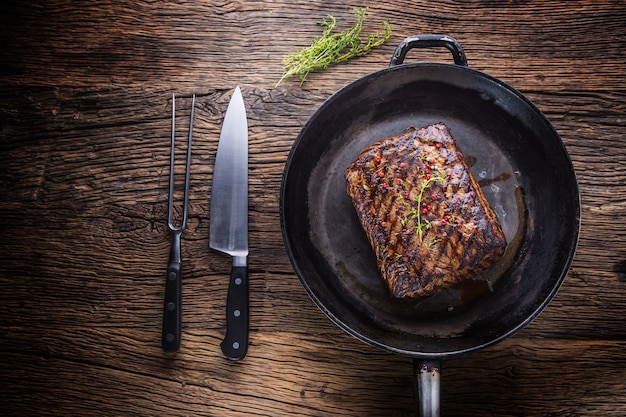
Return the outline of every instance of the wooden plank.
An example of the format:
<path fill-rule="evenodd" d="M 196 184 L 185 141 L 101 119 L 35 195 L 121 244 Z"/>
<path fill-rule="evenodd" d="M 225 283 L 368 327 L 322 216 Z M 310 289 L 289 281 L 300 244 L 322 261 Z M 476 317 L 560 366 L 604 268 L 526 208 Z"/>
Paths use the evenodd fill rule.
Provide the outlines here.
<path fill-rule="evenodd" d="M 11 384 L 3 393 L 9 415 L 29 414 L 56 415 L 57 410 L 76 415 L 116 414 L 121 411 L 135 415 L 152 415 L 166 409 L 170 415 L 299 416 L 324 415 L 351 416 L 409 416 L 413 414 L 413 392 L 410 359 L 380 352 L 350 338 L 344 337 L 324 340 L 297 333 L 257 334 L 249 357 L 239 365 L 213 359 L 220 353 L 216 345 L 220 336 L 213 334 L 193 335 L 190 340 L 195 349 L 183 349 L 175 359 L 165 357 L 150 349 L 154 356 L 138 355 L 129 362 L 116 357 L 114 348 L 107 364 L 90 357 L 77 356 L 74 350 L 45 354 L 41 356 L 10 353 L 0 365 L 4 375 L 13 375 Z M 564 415 L 595 415 L 619 416 L 626 403 L 623 398 L 626 365 L 623 358 L 624 341 L 575 342 L 563 340 L 538 340 L 519 337 L 479 352 L 445 360 L 442 377 L 442 414 L 447 415 L 470 416 L 478 415 L 499 416 L 559 414 Z M 85 351 L 109 350 L 108 346 L 82 346 Z M 132 339 L 117 338 L 112 341 L 133 343 Z M 21 378 L 15 371 L 18 362 Z"/>
<path fill-rule="evenodd" d="M 352 6 L 337 2 L 313 9 L 310 4 L 289 2 L 236 2 L 224 8 L 208 3 L 184 5 L 172 3 L 156 9 L 149 1 L 131 3 L 99 4 L 59 2 L 51 7 L 16 6 L 12 11 L 18 19 L 7 19 L 10 24 L 4 34 L 11 41 L 4 54 L 12 57 L 6 71 L 20 82 L 29 81 L 36 85 L 122 85 L 143 83 L 184 86 L 187 92 L 199 86 L 222 88 L 247 81 L 269 89 L 279 80 L 282 69 L 281 59 L 289 52 L 308 45 L 313 37 L 320 35 L 320 29 L 315 23 L 331 12 L 346 26 L 353 22 Z M 583 83 L 593 89 L 602 90 L 621 83 L 622 48 L 625 40 L 621 26 L 626 17 L 626 8 L 619 2 L 570 2 L 566 5 L 556 1 L 534 2 L 523 4 L 484 2 L 484 10 L 452 2 L 442 2 L 435 7 L 427 3 L 399 2 L 370 6 L 370 21 L 374 31 L 378 21 L 390 20 L 394 33 L 392 41 L 369 56 L 358 61 L 359 65 L 344 66 L 312 77 L 316 86 L 325 85 L 332 91 L 353 79 L 386 66 L 397 43 L 406 36 L 421 33 L 445 33 L 457 37 L 465 47 L 472 67 L 508 81 L 520 88 L 541 88 L 576 89 Z M 72 28 L 68 39 L 66 26 Z"/>

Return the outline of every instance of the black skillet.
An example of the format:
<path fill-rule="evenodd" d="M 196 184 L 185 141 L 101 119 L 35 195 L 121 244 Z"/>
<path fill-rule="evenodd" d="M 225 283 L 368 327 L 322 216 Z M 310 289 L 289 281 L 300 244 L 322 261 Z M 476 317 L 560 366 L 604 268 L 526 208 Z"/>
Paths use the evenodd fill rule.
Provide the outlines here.
<path fill-rule="evenodd" d="M 474 351 L 501 341 L 523 327 L 539 314 L 555 294 L 567 273 L 576 248 L 580 220 L 579 192 L 572 163 L 561 140 L 545 116 L 524 96 L 506 84 L 488 75 L 468 68 L 462 46 L 454 39 L 440 34 L 408 37 L 397 48 L 389 67 L 354 81 L 328 98 L 306 123 L 293 145 L 285 168 L 281 190 L 281 225 L 286 246 L 295 271 L 311 298 L 328 317 L 341 328 L 361 340 L 383 349 L 414 358 L 418 375 L 421 415 L 439 416 L 439 371 L 442 357 Z M 419 127 L 436 122 L 446 123 L 457 141 L 498 218 L 507 237 L 508 245 L 504 260 L 482 276 L 468 283 L 423 300 L 401 301 L 393 299 L 382 284 L 374 256 L 345 190 L 344 170 L 367 145 L 380 139 L 397 135 L 411 127 Z M 444 46 L 451 51 L 456 64 L 426 63 L 403 64 L 406 53 L 413 48 Z"/>

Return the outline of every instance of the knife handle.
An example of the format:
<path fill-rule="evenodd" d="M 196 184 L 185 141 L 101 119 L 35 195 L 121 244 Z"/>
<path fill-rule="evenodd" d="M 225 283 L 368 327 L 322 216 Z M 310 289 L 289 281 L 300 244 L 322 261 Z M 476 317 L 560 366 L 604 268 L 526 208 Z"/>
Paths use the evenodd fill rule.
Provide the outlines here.
<path fill-rule="evenodd" d="M 162 349 L 166 352 L 170 353 L 175 352 L 179 349 L 181 340 L 181 328 L 182 314 L 181 310 L 182 296 L 182 269 L 180 259 L 180 235 L 175 233 L 167 270 L 163 313 L 162 334 Z"/>
<path fill-rule="evenodd" d="M 235 361 L 243 359 L 247 353 L 248 343 L 249 311 L 248 274 L 247 266 L 233 266 L 230 278 L 227 299 L 226 335 L 220 346 L 225 356 L 229 359 Z"/>

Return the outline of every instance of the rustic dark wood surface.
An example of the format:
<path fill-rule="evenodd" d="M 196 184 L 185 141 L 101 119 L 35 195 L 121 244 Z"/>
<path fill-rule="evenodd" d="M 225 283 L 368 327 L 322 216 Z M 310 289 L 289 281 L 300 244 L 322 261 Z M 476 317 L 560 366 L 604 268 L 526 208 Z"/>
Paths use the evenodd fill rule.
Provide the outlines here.
<path fill-rule="evenodd" d="M 278 198 L 282 171 L 293 140 L 312 112 L 336 90 L 355 79 L 386 66 L 398 41 L 417 33 L 447 33 L 464 45 L 471 67 L 496 77 L 519 89 L 546 114 L 562 138 L 574 163 L 581 191 L 582 225 L 578 250 L 567 278 L 554 300 L 535 321 L 506 341 L 481 351 L 444 360 L 442 415 L 469 416 L 626 416 L 626 54 L 626 7 L 622 1 L 381 1 L 370 4 L 369 25 L 374 30 L 383 19 L 391 22 L 393 38 L 370 55 L 310 76 L 306 85 L 290 79 L 276 88 L 285 54 L 307 45 L 321 31 L 315 22 L 332 13 L 342 25 L 352 22 L 354 5 L 339 1 L 83 1 L 43 1 L 4 1 L 0 7 L 0 283 L 0 413 L 4 416 L 40 415 L 299 416 L 410 416 L 414 413 L 410 359 L 383 352 L 348 336 L 330 322 L 309 299 L 293 271 L 281 239 Z M 251 329 L 249 355 L 239 364 L 223 358 L 219 346 L 224 333 L 225 298 L 230 259 L 208 249 L 209 191 L 220 126 L 231 92 L 239 84 L 247 104 L 250 130 L 250 233 Z M 180 134 L 183 138 L 190 93 L 198 94 L 194 134 L 189 224 L 183 236 L 184 304 L 182 349 L 175 355 L 164 354 L 160 347 L 161 310 L 170 237 L 166 224 L 171 93 L 179 95 Z M 436 54 L 431 59 L 449 63 L 448 53 Z"/>

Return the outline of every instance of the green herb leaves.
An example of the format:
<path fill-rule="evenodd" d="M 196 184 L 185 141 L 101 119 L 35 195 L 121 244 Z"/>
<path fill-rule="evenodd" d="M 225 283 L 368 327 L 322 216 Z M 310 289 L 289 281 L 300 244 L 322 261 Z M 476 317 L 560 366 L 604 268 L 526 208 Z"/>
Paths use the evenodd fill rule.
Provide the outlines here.
<path fill-rule="evenodd" d="M 391 37 L 391 28 L 388 21 L 383 21 L 384 31 L 367 35 L 364 40 L 361 35 L 368 8 L 358 8 L 353 11 L 357 18 L 356 23 L 349 29 L 336 33 L 332 33 L 338 23 L 332 15 L 317 23 L 324 28 L 322 36 L 314 39 L 311 45 L 295 53 L 291 53 L 283 60 L 284 68 L 283 75 L 276 85 L 277 87 L 284 79 L 295 76 L 299 76 L 301 85 L 305 82 L 308 74 L 313 71 L 326 68 L 331 64 L 343 62 L 351 58 L 367 54 L 375 47 L 381 45 Z"/>

